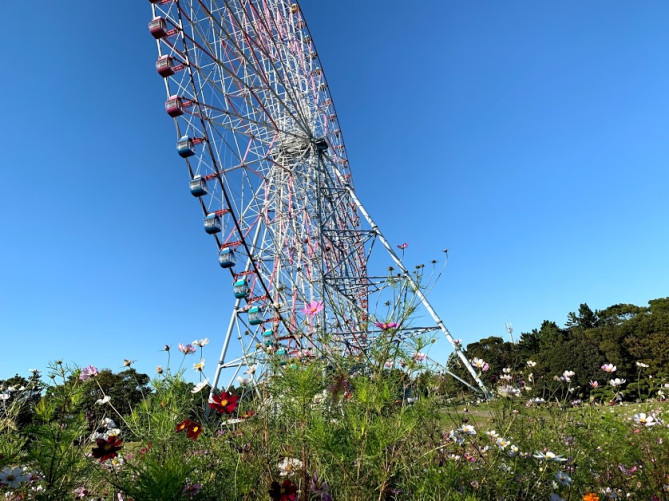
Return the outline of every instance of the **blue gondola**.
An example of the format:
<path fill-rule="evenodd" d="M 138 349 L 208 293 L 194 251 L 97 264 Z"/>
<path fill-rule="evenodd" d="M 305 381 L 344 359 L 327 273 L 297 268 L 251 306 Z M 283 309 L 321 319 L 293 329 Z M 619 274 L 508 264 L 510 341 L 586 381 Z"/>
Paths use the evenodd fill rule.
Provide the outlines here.
<path fill-rule="evenodd" d="M 283 348 L 281 348 L 276 351 L 276 354 L 281 356 L 286 355 L 286 350 Z"/>
<path fill-rule="evenodd" d="M 247 283 L 245 279 L 240 279 L 233 284 L 233 288 L 234 294 L 236 298 L 244 298 L 248 296 L 249 292 L 249 288 Z"/>
<path fill-rule="evenodd" d="M 198 197 L 208 194 L 208 190 L 206 182 L 200 175 L 196 175 L 189 183 L 189 188 L 192 195 Z"/>
<path fill-rule="evenodd" d="M 271 338 L 273 335 L 273 331 L 271 330 L 265 330 L 264 332 L 263 330 L 262 336 L 267 339 L 267 338 Z"/>
<path fill-rule="evenodd" d="M 183 135 L 177 143 L 177 151 L 180 156 L 184 158 L 187 158 L 195 155 L 194 145 L 193 140 L 186 135 Z"/>
<path fill-rule="evenodd" d="M 207 215 L 204 221 L 204 227 L 205 231 L 209 234 L 213 234 L 218 233 L 222 231 L 222 224 L 220 216 L 212 213 L 212 214 Z"/>
<path fill-rule="evenodd" d="M 223 249 L 219 252 L 219 263 L 222 268 L 229 268 L 233 267 L 236 263 L 236 258 L 234 253 L 232 249 L 227 248 Z"/>
<path fill-rule="evenodd" d="M 263 320 L 262 315 L 262 313 L 259 307 L 256 306 L 252 307 L 248 310 L 248 321 L 250 325 L 257 325 L 261 324 Z"/>

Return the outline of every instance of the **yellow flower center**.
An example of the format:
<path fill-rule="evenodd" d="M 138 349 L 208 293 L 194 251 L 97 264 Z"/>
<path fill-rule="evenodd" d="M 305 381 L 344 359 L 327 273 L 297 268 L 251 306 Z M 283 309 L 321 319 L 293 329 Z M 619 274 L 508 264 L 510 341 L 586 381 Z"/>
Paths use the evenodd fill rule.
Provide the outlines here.
<path fill-rule="evenodd" d="M 225 399 L 221 401 L 221 405 L 223 406 L 227 406 L 228 405 L 228 401 L 229 400 Z"/>

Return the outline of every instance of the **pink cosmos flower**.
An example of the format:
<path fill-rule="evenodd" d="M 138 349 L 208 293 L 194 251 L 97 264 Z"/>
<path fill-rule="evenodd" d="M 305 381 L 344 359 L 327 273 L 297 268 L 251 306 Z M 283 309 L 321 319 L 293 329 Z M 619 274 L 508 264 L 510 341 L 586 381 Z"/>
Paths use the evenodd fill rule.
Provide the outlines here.
<path fill-rule="evenodd" d="M 395 328 L 396 328 L 400 325 L 398 323 L 392 322 L 387 323 L 385 322 L 375 322 L 377 323 L 375 325 L 379 328 L 383 330 L 387 330 Z"/>
<path fill-rule="evenodd" d="M 323 301 L 311 301 L 305 305 L 305 308 L 301 309 L 302 313 L 310 317 L 314 316 L 323 310 L 324 306 Z"/>
<path fill-rule="evenodd" d="M 92 377 L 93 377 L 98 375 L 98 369 L 91 365 L 82 369 L 79 378 L 80 380 L 85 381 Z"/>
<path fill-rule="evenodd" d="M 183 343 L 179 343 L 178 347 L 179 351 L 180 351 L 186 355 L 190 353 L 195 353 L 196 349 L 192 344 L 188 344 L 184 345 Z"/>
<path fill-rule="evenodd" d="M 590 381 L 589 383 L 592 388 L 598 388 L 599 386 L 599 385 L 598 381 Z"/>
<path fill-rule="evenodd" d="M 407 242 L 397 245 L 398 248 L 402 250 L 406 249 L 409 245 L 409 243 L 405 243 Z"/>
<path fill-rule="evenodd" d="M 416 353 L 415 353 L 413 357 L 415 361 L 422 362 L 425 360 L 426 356 L 426 354 L 418 352 Z"/>
<path fill-rule="evenodd" d="M 482 370 L 482 372 L 485 372 L 489 370 L 490 368 L 489 364 L 487 362 L 483 365 Z"/>
<path fill-rule="evenodd" d="M 610 364 L 605 364 L 601 366 L 601 368 L 604 372 L 611 373 L 615 372 L 617 369 L 618 368 L 614 365 L 609 363 Z"/>

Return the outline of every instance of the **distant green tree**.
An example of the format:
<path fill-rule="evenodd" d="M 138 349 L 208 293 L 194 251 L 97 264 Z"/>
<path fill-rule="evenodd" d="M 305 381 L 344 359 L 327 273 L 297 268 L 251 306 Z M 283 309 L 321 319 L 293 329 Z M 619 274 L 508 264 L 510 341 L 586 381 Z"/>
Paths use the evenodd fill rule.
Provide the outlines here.
<path fill-rule="evenodd" d="M 124 416 L 129 415 L 133 410 L 151 391 L 149 386 L 150 378 L 147 374 L 138 373 L 134 368 L 129 368 L 121 372 L 115 373 L 108 369 L 101 370 L 98 375 L 87 380 L 84 385 L 84 392 L 79 408 L 83 411 L 89 426 L 91 430 L 98 427 L 103 417 L 110 417 L 115 419 L 115 412 L 111 411 L 111 405 L 120 414 Z M 110 404 L 98 404 L 105 396 L 110 396 Z"/>

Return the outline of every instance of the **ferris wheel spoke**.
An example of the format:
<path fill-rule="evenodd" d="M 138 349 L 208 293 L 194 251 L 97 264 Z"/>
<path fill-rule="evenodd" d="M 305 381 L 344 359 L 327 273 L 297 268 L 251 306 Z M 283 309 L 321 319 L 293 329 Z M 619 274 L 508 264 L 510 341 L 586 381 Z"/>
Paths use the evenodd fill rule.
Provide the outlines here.
<path fill-rule="evenodd" d="M 216 26 L 225 37 L 225 40 L 233 46 L 239 59 L 244 63 L 241 67 L 243 70 L 243 77 L 236 76 L 250 90 L 262 89 L 267 94 L 268 100 L 258 99 L 259 102 L 275 102 L 279 104 L 282 112 L 289 115 L 297 122 L 299 121 L 277 92 L 270 85 L 264 88 L 262 84 L 263 79 L 259 76 L 264 75 L 265 81 L 269 81 L 263 67 L 252 60 L 246 52 L 255 53 L 250 45 L 246 51 L 242 45 L 244 36 L 234 36 L 235 23 L 240 35 L 245 32 L 241 24 L 234 14 L 234 9 L 229 1 L 225 1 L 225 5 L 228 7 L 227 13 L 230 20 L 231 29 L 226 29 L 223 23 L 219 21 L 217 17 L 212 15 L 211 13 L 201 0 L 197 2 L 202 8 L 212 24 Z"/>

